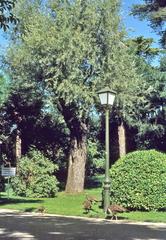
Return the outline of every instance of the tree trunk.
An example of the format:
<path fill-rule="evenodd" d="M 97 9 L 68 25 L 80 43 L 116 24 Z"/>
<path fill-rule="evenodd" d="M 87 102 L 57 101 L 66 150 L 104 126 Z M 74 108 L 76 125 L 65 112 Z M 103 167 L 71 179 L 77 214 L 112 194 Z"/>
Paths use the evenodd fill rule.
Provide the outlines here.
<path fill-rule="evenodd" d="M 119 144 L 119 157 L 121 157 L 125 155 L 126 155 L 126 135 L 125 128 L 123 123 L 123 121 L 119 127 L 118 125 L 118 130 Z"/>
<path fill-rule="evenodd" d="M 83 192 L 84 188 L 85 174 L 85 167 L 87 155 L 87 148 L 86 143 L 88 131 L 88 120 L 83 118 L 82 119 L 78 117 L 73 106 L 73 104 L 69 105 L 66 105 L 65 101 L 62 99 L 60 99 L 58 104 L 58 108 L 60 112 L 61 112 L 63 116 L 67 126 L 70 131 L 70 145 L 68 163 L 68 173 L 66 185 L 65 190 L 66 193 L 78 193 Z"/>
<path fill-rule="evenodd" d="M 21 157 L 21 138 L 18 134 L 16 137 L 15 149 L 15 153 L 16 161 L 20 159 Z"/>
<path fill-rule="evenodd" d="M 74 137 L 72 137 L 71 142 L 71 147 L 69 155 L 68 170 L 68 175 L 67 180 L 66 187 L 65 191 L 68 193 L 78 193 L 83 192 L 84 188 L 85 172 L 85 168 L 87 153 L 86 141 L 86 137 L 85 135 L 83 136 L 78 138 Z"/>

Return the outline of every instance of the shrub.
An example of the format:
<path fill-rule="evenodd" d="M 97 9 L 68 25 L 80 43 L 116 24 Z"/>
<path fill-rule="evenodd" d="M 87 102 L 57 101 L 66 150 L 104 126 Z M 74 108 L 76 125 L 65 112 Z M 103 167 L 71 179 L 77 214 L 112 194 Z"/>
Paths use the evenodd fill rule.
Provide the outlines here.
<path fill-rule="evenodd" d="M 56 177 L 52 174 L 54 174 L 55 170 L 57 170 L 57 166 L 54 164 L 39 151 L 35 150 L 31 150 L 28 154 L 20 159 L 17 168 L 18 166 L 18 172 L 17 176 L 12 179 L 12 186 L 13 190 L 17 195 L 27 197 L 34 197 L 38 198 L 45 197 L 54 197 L 56 194 L 58 190 L 57 185 L 58 183 Z"/>
<path fill-rule="evenodd" d="M 158 210 L 166 207 L 166 201 L 165 203 L 166 196 L 166 154 L 158 152 L 154 150 L 146 150 L 144 151 L 138 151 L 128 154 L 124 157 L 117 161 L 112 167 L 110 172 L 111 174 L 111 181 L 112 185 L 111 188 L 111 201 L 122 205 L 131 209 L 146 210 Z"/>

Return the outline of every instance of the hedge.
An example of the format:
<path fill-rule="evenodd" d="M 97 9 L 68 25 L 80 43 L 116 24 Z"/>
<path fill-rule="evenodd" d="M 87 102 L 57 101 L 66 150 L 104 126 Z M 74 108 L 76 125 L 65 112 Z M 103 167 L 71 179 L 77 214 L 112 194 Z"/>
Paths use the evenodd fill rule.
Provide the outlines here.
<path fill-rule="evenodd" d="M 145 150 L 143 151 L 138 151 L 130 153 L 118 160 L 112 167 L 110 171 L 111 183 L 111 202 L 113 202 L 124 206 L 130 209 L 139 210 L 156 210 L 165 209 L 166 205 L 166 154 L 153 150 Z"/>

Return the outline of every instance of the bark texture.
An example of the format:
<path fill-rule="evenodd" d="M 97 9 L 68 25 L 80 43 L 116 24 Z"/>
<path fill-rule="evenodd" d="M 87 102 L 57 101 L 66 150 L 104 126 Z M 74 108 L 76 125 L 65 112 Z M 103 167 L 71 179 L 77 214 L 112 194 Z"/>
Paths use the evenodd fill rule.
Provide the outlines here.
<path fill-rule="evenodd" d="M 68 170 L 68 175 L 67 180 L 66 187 L 65 191 L 68 193 L 79 193 L 83 191 L 84 189 L 85 170 L 86 159 L 87 155 L 86 138 L 85 136 L 78 141 L 78 139 L 74 138 L 71 141 L 71 147 L 69 155 Z"/>
<path fill-rule="evenodd" d="M 125 127 L 123 123 L 123 122 L 118 126 L 118 130 L 119 144 L 119 157 L 121 157 L 125 155 L 126 155 L 126 134 Z"/>
<path fill-rule="evenodd" d="M 67 105 L 64 103 L 66 102 L 61 99 L 59 103 L 59 109 L 61 112 L 63 116 L 67 126 L 70 131 L 70 145 L 68 161 L 68 172 L 66 185 L 65 190 L 68 193 L 78 193 L 83 192 L 84 188 L 85 174 L 85 167 L 87 155 L 87 148 L 86 144 L 88 129 L 87 119 L 82 118 L 75 114 L 75 105 Z"/>
<path fill-rule="evenodd" d="M 18 134 L 16 137 L 15 150 L 15 154 L 16 160 L 20 159 L 21 157 L 21 138 Z"/>

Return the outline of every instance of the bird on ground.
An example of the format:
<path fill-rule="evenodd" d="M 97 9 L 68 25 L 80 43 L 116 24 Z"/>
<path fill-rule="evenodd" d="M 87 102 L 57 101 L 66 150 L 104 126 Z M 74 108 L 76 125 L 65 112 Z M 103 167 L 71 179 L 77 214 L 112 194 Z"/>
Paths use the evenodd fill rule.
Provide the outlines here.
<path fill-rule="evenodd" d="M 36 212 L 39 213 L 43 214 L 46 213 L 46 208 L 43 206 L 41 206 L 37 208 Z"/>
<path fill-rule="evenodd" d="M 112 216 L 111 220 L 113 220 L 114 216 L 117 221 L 117 215 L 115 214 L 120 213 L 126 212 L 129 211 L 125 208 L 116 204 L 114 204 L 110 205 L 107 209 L 107 212 L 111 214 Z"/>
<path fill-rule="evenodd" d="M 91 196 L 86 194 L 86 200 L 91 202 L 92 203 L 100 202 L 95 196 Z"/>
<path fill-rule="evenodd" d="M 89 213 L 90 210 L 92 210 L 92 202 L 88 200 L 85 200 L 83 203 L 83 207 L 86 212 L 85 211 L 86 214 Z"/>

